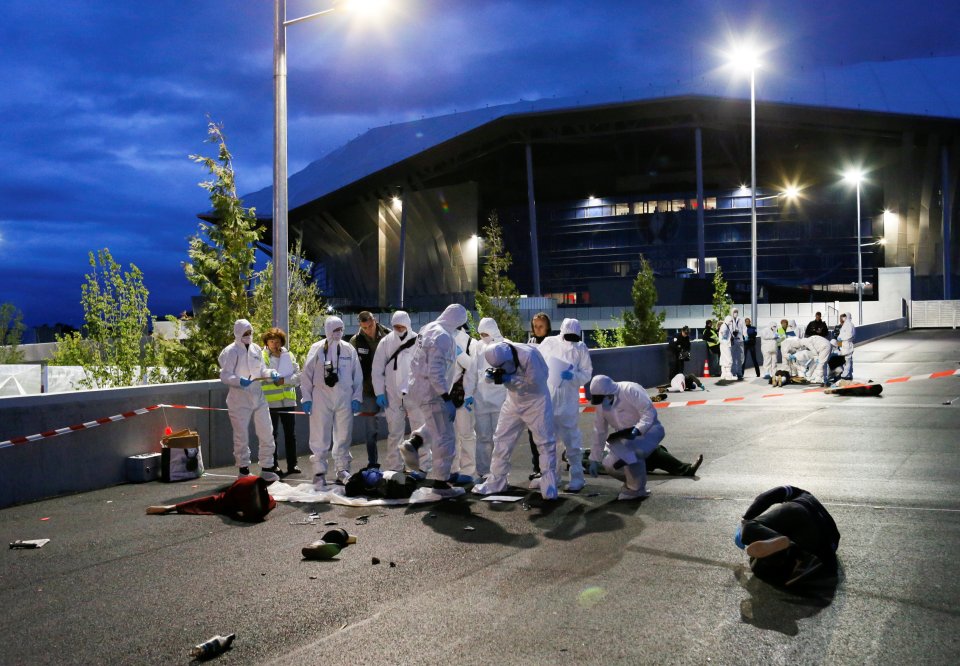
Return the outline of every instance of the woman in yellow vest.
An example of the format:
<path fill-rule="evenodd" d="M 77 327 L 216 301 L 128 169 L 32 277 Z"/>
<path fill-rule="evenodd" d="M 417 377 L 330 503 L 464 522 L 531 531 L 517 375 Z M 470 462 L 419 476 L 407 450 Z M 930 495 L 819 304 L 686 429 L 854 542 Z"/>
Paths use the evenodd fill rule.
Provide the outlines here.
<path fill-rule="evenodd" d="M 269 407 L 275 440 L 278 439 L 278 421 L 282 426 L 284 434 L 287 471 L 283 476 L 302 472 L 297 465 L 297 449 L 295 433 L 295 417 L 291 413 L 297 405 L 296 387 L 300 381 L 300 369 L 293 354 L 285 348 L 286 336 L 282 329 L 274 327 L 265 332 L 262 336 L 264 345 L 263 352 L 264 365 L 280 374 L 279 385 L 265 383 L 262 388 L 264 396 Z"/>

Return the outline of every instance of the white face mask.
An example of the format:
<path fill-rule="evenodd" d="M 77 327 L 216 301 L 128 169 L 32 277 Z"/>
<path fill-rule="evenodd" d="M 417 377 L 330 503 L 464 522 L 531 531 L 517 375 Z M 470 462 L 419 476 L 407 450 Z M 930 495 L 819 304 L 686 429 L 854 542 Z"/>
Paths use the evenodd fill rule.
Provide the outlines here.
<path fill-rule="evenodd" d="M 343 334 L 342 330 L 338 330 L 331 333 L 329 337 L 332 342 L 339 342 L 342 338 Z"/>
<path fill-rule="evenodd" d="M 611 410 L 612 406 L 615 396 L 611 394 L 610 396 L 606 396 L 602 402 L 601 406 L 603 410 Z"/>
<path fill-rule="evenodd" d="M 247 334 L 241 337 L 241 342 L 246 345 L 248 345 L 252 343 L 252 334 Z"/>

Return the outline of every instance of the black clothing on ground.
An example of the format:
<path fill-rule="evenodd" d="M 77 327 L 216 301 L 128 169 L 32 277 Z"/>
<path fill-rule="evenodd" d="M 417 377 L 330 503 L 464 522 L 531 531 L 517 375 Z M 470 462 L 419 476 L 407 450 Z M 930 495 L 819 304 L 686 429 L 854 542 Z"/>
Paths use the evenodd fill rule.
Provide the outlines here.
<path fill-rule="evenodd" d="M 417 488 L 416 481 L 404 474 L 402 482 L 392 478 L 387 478 L 378 473 L 368 475 L 369 470 L 361 470 L 350 476 L 344 487 L 345 496 L 356 497 L 393 499 L 408 499 Z M 374 480 L 372 484 L 367 480 Z"/>
<path fill-rule="evenodd" d="M 657 469 L 661 469 L 674 476 L 691 476 L 692 465 L 688 463 L 684 463 L 670 454 L 666 447 L 660 445 L 645 459 L 647 472 L 650 473 Z"/>
<path fill-rule="evenodd" d="M 295 407 L 274 407 L 269 409 L 275 440 L 278 440 L 278 423 L 282 425 L 284 437 L 284 446 L 288 472 L 292 472 L 296 468 L 298 463 L 297 448 L 295 436 L 295 417 L 291 412 L 295 410 Z M 275 461 L 279 458 L 275 455 Z"/>
<path fill-rule="evenodd" d="M 830 340 L 829 329 L 826 322 L 821 319 L 818 321 L 815 319 L 809 322 L 805 330 L 805 337 L 809 337 L 813 335 L 817 335 Z"/>

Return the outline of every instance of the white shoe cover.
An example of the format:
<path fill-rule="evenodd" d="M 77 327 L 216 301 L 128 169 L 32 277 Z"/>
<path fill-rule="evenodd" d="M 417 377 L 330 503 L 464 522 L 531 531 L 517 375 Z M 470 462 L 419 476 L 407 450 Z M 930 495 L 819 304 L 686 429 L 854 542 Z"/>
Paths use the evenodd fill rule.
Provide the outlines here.
<path fill-rule="evenodd" d="M 439 501 L 446 499 L 460 496 L 465 494 L 465 489 L 461 487 L 442 489 L 438 489 L 425 487 L 421 487 L 412 493 L 409 499 L 409 503 L 414 504 Z"/>
<path fill-rule="evenodd" d="M 625 501 L 637 499 L 641 499 L 649 497 L 650 493 L 645 490 L 633 490 L 623 485 L 617 498 L 618 501 Z"/>
<path fill-rule="evenodd" d="M 539 490 L 540 488 L 541 477 L 535 477 L 529 481 L 528 489 L 533 490 Z"/>
<path fill-rule="evenodd" d="M 506 476 L 498 477 L 491 473 L 484 482 L 473 486 L 471 492 L 480 495 L 489 495 L 499 493 L 503 491 L 507 488 L 507 480 Z"/>
<path fill-rule="evenodd" d="M 541 476 L 539 486 L 542 498 L 546 500 L 553 500 L 557 499 L 558 495 L 556 480 L 556 474 L 551 470 L 545 473 L 541 472 Z"/>
<path fill-rule="evenodd" d="M 566 488 L 566 492 L 578 492 L 585 487 L 585 482 L 583 478 L 578 479 L 573 479 L 567 484 Z"/>

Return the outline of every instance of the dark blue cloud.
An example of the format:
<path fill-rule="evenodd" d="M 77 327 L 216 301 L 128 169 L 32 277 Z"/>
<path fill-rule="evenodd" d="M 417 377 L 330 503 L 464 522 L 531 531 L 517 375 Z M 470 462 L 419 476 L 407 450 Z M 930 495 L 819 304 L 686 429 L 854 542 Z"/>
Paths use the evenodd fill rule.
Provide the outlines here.
<path fill-rule="evenodd" d="M 207 175 L 186 156 L 214 151 L 205 140 L 207 116 L 224 124 L 237 171 L 239 191 L 252 192 L 270 184 L 272 152 L 272 2 L 152 0 L 8 0 L 0 30 L 0 246 L 0 301 L 11 301 L 23 310 L 30 325 L 57 321 L 80 322 L 79 296 L 88 251 L 108 246 L 121 264 L 135 263 L 144 271 L 156 314 L 188 309 L 192 289 L 181 273 L 188 237 L 197 229 L 196 213 L 207 208 L 206 193 L 196 185 Z M 554 0 L 396 0 L 397 12 L 389 20 L 362 28 L 348 16 L 333 15 L 290 28 L 288 36 L 291 173 L 374 126 L 527 98 L 641 94 L 647 89 L 710 74 L 728 35 L 753 31 L 776 49 L 769 56 L 782 65 L 809 66 L 958 54 L 960 9 L 952 2 L 881 0 L 865 11 L 862 3 L 692 0 L 665 2 Z M 289 0 L 288 16 L 301 16 L 328 5 L 320 0 Z"/>

